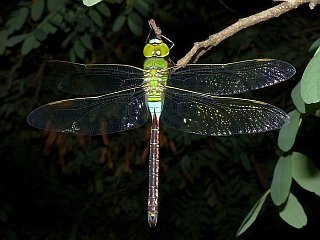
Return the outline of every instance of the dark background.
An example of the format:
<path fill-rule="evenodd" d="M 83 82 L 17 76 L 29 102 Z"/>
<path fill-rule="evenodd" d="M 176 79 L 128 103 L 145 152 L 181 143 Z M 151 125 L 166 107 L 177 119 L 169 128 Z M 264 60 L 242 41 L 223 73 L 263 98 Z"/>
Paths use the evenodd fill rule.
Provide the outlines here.
<path fill-rule="evenodd" d="M 0 129 L 1 133 L 0 158 L 0 239 L 203 239 L 234 239 L 241 222 L 254 204 L 270 186 L 274 167 L 281 153 L 277 146 L 277 131 L 273 132 L 229 137 L 206 137 L 183 133 L 161 126 L 160 142 L 160 211 L 158 224 L 155 229 L 148 228 L 146 211 L 148 178 L 148 147 L 150 123 L 138 129 L 106 136 L 89 137 L 43 132 L 29 126 L 25 120 L 28 113 L 38 106 L 60 98 L 42 87 L 39 69 L 44 59 L 74 60 L 84 63 L 115 63 L 142 66 L 143 62 L 142 50 L 149 30 L 147 20 L 154 17 L 166 37 L 170 38 L 175 44 L 170 56 L 173 61 L 177 61 L 192 47 L 194 42 L 204 40 L 210 35 L 223 29 L 239 19 L 269 8 L 275 4 L 271 1 L 209 1 L 182 0 L 168 1 L 105 1 L 111 12 L 110 16 L 100 15 L 104 24 L 100 25 L 90 17 L 88 8 L 82 5 L 82 1 L 69 1 L 60 11 L 63 16 L 62 23 L 56 26 L 57 30 L 47 36 L 25 55 L 21 54 L 21 42 L 6 48 L 0 56 Z M 294 108 L 290 96 L 292 88 L 296 85 L 313 53 L 308 50 L 313 42 L 319 37 L 320 17 L 319 7 L 312 11 L 305 5 L 279 17 L 246 29 L 224 41 L 201 58 L 198 63 L 222 63 L 255 58 L 275 58 L 290 62 L 298 69 L 295 77 L 279 85 L 245 94 L 244 97 L 265 101 L 280 107 L 288 112 Z M 279 217 L 277 207 L 268 199 L 256 222 L 238 239 L 318 239 L 317 232 L 320 209 L 320 201 L 316 196 L 303 190 L 293 183 L 292 190 L 303 206 L 308 218 L 308 225 L 300 230 L 292 228 Z M 309 117 L 301 128 L 294 148 L 307 155 L 318 165 L 318 147 L 319 120 Z M 16 1 L 0 1 L 0 25 L 2 30 L 7 29 L 15 11 L 22 7 L 30 8 L 36 1 Z M 39 19 L 35 20 L 28 16 L 20 29 L 14 31 L 12 35 L 34 32 L 50 13 L 46 8 Z M 142 19 L 140 33 L 129 27 L 126 21 L 119 31 L 114 31 L 116 19 L 121 15 L 127 18 L 134 12 Z M 76 42 L 86 33 L 92 41 L 92 48 L 76 47 Z M 81 27 L 84 22 L 95 27 Z M 147 6 L 145 13 L 141 6 Z"/>

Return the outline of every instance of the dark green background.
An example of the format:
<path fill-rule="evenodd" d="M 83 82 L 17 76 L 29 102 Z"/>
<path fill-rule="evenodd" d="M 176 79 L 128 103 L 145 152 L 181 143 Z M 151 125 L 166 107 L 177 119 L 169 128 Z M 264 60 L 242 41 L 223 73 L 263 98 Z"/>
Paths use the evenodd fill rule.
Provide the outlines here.
<path fill-rule="evenodd" d="M 149 30 L 146 20 L 155 18 L 164 35 L 176 43 L 170 54 L 172 61 L 177 61 L 192 47 L 194 42 L 203 40 L 242 18 L 266 9 L 274 5 L 272 1 L 222 1 L 203 0 L 133 1 L 105 1 L 110 10 L 110 16 L 101 14 L 102 24 L 90 14 L 88 8 L 82 5 L 82 1 L 70 1 L 60 10 L 63 16 L 62 24 L 57 24 L 55 33 L 49 34 L 37 42 L 41 43 L 24 55 L 21 54 L 21 42 L 6 48 L 0 57 L 0 129 L 1 133 L 0 156 L 0 239 L 199 239 L 233 239 L 242 221 L 253 205 L 270 186 L 274 167 L 281 153 L 277 146 L 277 132 L 227 137 L 206 137 L 183 133 L 162 126 L 160 153 L 160 196 L 159 221 L 155 230 L 148 227 L 146 214 L 148 169 L 147 155 L 150 123 L 138 129 L 101 137 L 82 137 L 64 134 L 44 133 L 29 126 L 25 119 L 29 112 L 40 105 L 62 98 L 41 86 L 39 68 L 44 59 L 74 60 L 83 63 L 117 63 L 143 66 L 142 50 Z M 304 69 L 313 54 L 307 50 L 319 35 L 320 9 L 311 10 L 304 5 L 280 17 L 246 29 L 224 41 L 201 58 L 198 63 L 222 63 L 255 58 L 276 58 L 290 62 L 298 69 L 295 77 L 282 84 L 242 95 L 244 97 L 265 101 L 280 107 L 288 112 L 294 108 L 290 96 L 291 90 L 301 78 Z M 318 239 L 317 232 L 320 210 L 320 201 L 315 195 L 308 193 L 293 185 L 293 191 L 303 206 L 308 217 L 308 225 L 300 230 L 294 229 L 280 219 L 277 208 L 269 200 L 253 226 L 238 239 Z M 301 128 L 294 148 L 305 154 L 319 166 L 318 142 L 320 120 L 310 117 Z M 32 1 L 15 1 L 0 2 L 0 25 L 2 30 L 7 29 L 7 22 L 13 18 L 12 13 L 22 7 L 32 8 Z M 37 21 L 28 15 L 22 27 L 11 34 L 16 35 L 33 32 L 50 13 L 46 7 Z M 143 23 L 138 30 L 130 28 L 126 21 L 122 27 L 115 24 L 121 14 L 126 18 L 138 15 Z M 80 38 L 86 34 L 91 39 L 92 48 L 76 46 Z"/>

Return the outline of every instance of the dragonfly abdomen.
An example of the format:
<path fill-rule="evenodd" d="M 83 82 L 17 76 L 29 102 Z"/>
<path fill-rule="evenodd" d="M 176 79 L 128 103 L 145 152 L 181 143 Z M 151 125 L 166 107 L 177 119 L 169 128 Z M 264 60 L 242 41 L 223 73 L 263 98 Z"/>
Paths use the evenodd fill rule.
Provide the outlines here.
<path fill-rule="evenodd" d="M 158 191 L 159 169 L 159 122 L 156 114 L 154 112 L 152 119 L 150 139 L 150 143 L 149 164 L 149 183 L 148 206 L 148 222 L 150 226 L 151 227 L 155 227 L 157 223 L 158 211 Z"/>

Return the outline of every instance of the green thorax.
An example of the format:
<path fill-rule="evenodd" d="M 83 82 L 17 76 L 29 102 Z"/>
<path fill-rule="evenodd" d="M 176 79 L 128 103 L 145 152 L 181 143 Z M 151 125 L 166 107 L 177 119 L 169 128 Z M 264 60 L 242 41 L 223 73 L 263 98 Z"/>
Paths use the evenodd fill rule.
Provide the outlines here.
<path fill-rule="evenodd" d="M 145 81 L 148 85 L 148 101 L 152 102 L 161 101 L 163 85 L 164 87 L 167 83 L 168 67 L 168 62 L 166 58 L 169 54 L 169 49 L 167 45 L 163 41 L 159 39 L 150 39 L 148 43 L 144 47 L 143 53 L 146 58 L 144 64 L 145 76 Z"/>

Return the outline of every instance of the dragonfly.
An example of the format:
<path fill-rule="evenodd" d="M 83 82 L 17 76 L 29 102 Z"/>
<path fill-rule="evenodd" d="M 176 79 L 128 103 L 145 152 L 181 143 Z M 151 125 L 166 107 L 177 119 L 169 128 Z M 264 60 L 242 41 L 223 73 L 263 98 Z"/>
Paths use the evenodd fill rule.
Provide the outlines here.
<path fill-rule="evenodd" d="M 149 158 L 149 178 L 147 212 L 149 227 L 156 227 L 158 216 L 159 142 L 160 122 L 168 127 L 185 132 L 209 136 L 228 136 L 236 134 L 246 134 L 270 131 L 278 129 L 289 123 L 289 116 L 282 110 L 270 104 L 264 102 L 229 96 L 273 85 L 284 81 L 292 77 L 295 73 L 295 68 L 287 62 L 275 59 L 256 59 L 223 64 L 189 64 L 184 67 L 170 66 L 169 61 L 169 54 L 173 45 L 169 48 L 159 34 L 154 37 L 149 37 L 143 49 L 145 60 L 142 68 L 129 65 L 117 64 L 81 64 L 54 60 L 46 62 L 44 66 L 44 78 L 49 84 L 61 91 L 69 94 L 78 95 L 78 97 L 48 103 L 32 111 L 27 117 L 27 122 L 33 127 L 49 131 L 79 134 L 91 136 L 120 132 L 140 127 L 151 119 Z"/>

